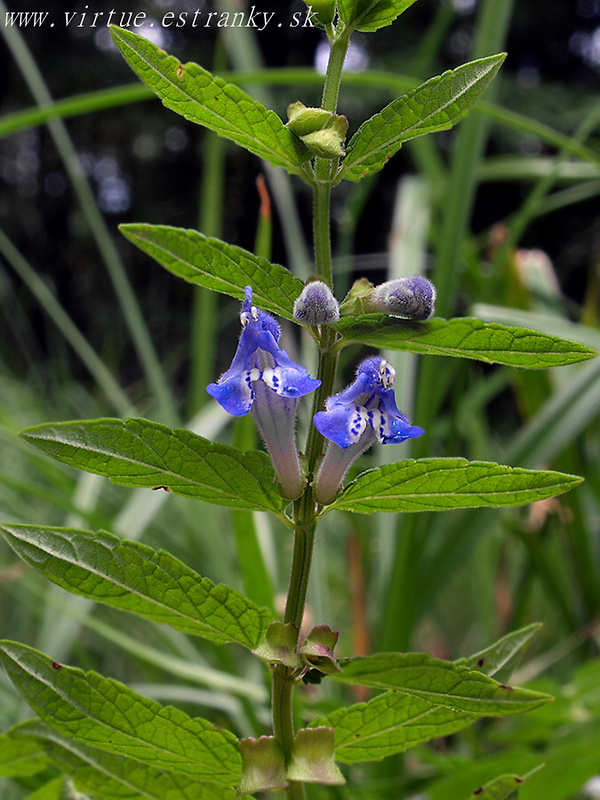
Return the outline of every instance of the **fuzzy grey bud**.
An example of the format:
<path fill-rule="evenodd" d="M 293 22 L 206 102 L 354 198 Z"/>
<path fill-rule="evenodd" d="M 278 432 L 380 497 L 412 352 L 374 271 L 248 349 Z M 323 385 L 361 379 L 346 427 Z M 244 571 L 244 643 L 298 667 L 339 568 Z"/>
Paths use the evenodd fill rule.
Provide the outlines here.
<path fill-rule="evenodd" d="M 304 287 L 294 304 L 293 313 L 295 320 L 301 323 L 312 325 L 328 325 L 339 321 L 339 305 L 330 288 L 323 281 L 309 281 Z"/>
<path fill-rule="evenodd" d="M 386 282 L 376 287 L 368 299 L 369 310 L 378 311 L 394 316 L 421 321 L 426 321 L 432 317 L 435 311 L 436 290 L 433 284 L 425 278 L 418 276 L 410 276 Z"/>

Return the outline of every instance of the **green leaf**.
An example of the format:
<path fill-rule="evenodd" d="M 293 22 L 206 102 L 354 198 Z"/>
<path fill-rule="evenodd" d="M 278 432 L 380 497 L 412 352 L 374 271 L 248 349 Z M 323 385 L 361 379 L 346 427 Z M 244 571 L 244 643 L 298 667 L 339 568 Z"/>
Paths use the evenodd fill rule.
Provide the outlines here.
<path fill-rule="evenodd" d="M 379 653 L 372 656 L 349 659 L 339 662 L 343 673 L 331 675 L 330 679 L 340 682 L 399 692 L 425 700 L 434 705 L 442 706 L 480 716 L 505 716 L 530 710 L 552 700 L 551 696 L 528 690 L 511 687 L 498 683 L 485 674 L 454 663 L 440 660 L 421 653 Z"/>
<path fill-rule="evenodd" d="M 259 308 L 293 321 L 293 305 L 303 288 L 303 283 L 285 268 L 240 248 L 215 239 L 208 238 L 196 231 L 165 226 L 141 224 L 125 224 L 120 226 L 120 230 L 130 241 L 157 261 L 167 270 L 191 283 L 244 300 L 244 286 L 251 285 L 253 289 L 253 302 Z"/>
<path fill-rule="evenodd" d="M 483 716 L 506 716 L 527 711 L 551 700 L 549 696 L 527 690 L 504 687 L 481 673 L 421 654 L 383 653 L 372 657 L 352 659 L 342 663 L 342 676 L 331 676 L 327 679 L 381 688 L 392 687 L 392 691 L 387 691 L 370 701 L 339 709 L 327 717 L 313 720 L 310 727 L 325 725 L 336 729 L 336 760 L 349 764 L 380 759 L 403 751 L 429 740 L 456 732 Z"/>
<path fill-rule="evenodd" d="M 516 797 L 515 793 L 523 785 L 525 778 L 515 775 L 503 775 L 480 787 L 471 794 L 469 800 L 507 800 L 512 797 Z"/>
<path fill-rule="evenodd" d="M 260 608 L 235 590 L 202 577 L 179 560 L 162 550 L 156 551 L 146 545 L 125 540 L 106 532 L 92 533 L 80 530 L 12 524 L 5 524 L 0 529 L 8 543 L 21 558 L 53 582 L 74 593 L 141 616 L 161 624 L 168 624 L 177 630 L 205 638 L 217 643 L 236 642 L 251 649 L 259 645 L 272 618 L 269 610 Z"/>
<path fill-rule="evenodd" d="M 353 343 L 360 343 L 383 349 L 400 350 L 423 354 L 460 357 L 524 368 L 536 369 L 560 366 L 585 360 L 597 355 L 596 351 L 579 343 L 531 330 L 492 323 L 485 323 L 475 318 L 458 318 L 447 320 L 436 318 L 424 323 L 413 323 L 379 314 L 370 314 L 358 317 L 344 317 L 333 326 L 343 337 L 340 347 Z"/>
<path fill-rule="evenodd" d="M 436 511 L 478 507 L 500 507 L 520 505 L 551 497 L 569 490 L 582 482 L 583 478 L 558 472 L 531 470 L 457 458 L 427 458 L 416 460 L 407 460 L 366 471 L 357 477 L 327 509 L 353 511 L 358 513 Z"/>
<path fill-rule="evenodd" d="M 505 58 L 505 54 L 499 54 L 474 61 L 430 79 L 407 94 L 393 101 L 380 112 L 363 123 L 348 144 L 347 153 L 337 177 L 357 181 L 380 170 L 406 141 L 421 135 L 448 129 L 465 117 L 495 76 Z"/>
<path fill-rule="evenodd" d="M 361 703 L 338 709 L 325 718 L 311 720 L 310 727 L 324 725 L 334 728 L 336 747 L 335 754 L 338 761 L 348 764 L 377 760 L 403 751 L 434 738 L 448 735 L 469 725 L 479 717 L 444 706 L 435 706 L 426 700 L 398 692 L 387 692 L 366 703 Z"/>
<path fill-rule="evenodd" d="M 528 711 L 552 700 L 548 695 L 503 685 L 480 672 L 459 664 L 437 660 L 423 654 L 383 653 L 368 657 L 341 661 L 342 676 L 330 676 L 330 680 L 390 690 L 370 701 L 335 711 L 327 718 L 314 720 L 310 725 L 329 725 L 336 730 L 336 756 L 339 761 L 350 763 L 380 759 L 434 738 L 447 735 L 467 726 L 482 716 L 506 716 Z M 510 648 L 506 645 L 498 650 L 507 653 Z M 517 649 L 516 634 L 512 649 Z"/>
<path fill-rule="evenodd" d="M 338 13 L 345 24 L 353 30 L 357 30 L 365 32 L 372 32 L 382 27 L 389 25 L 416 0 L 337 0 Z"/>
<path fill-rule="evenodd" d="M 535 623 L 508 634 L 490 646 L 468 658 L 455 661 L 454 664 L 464 665 L 472 669 L 478 669 L 491 677 L 494 676 L 501 681 L 508 679 L 514 668 L 514 661 L 520 654 L 522 649 L 538 631 L 542 627 L 540 623 Z"/>
<path fill-rule="evenodd" d="M 60 769 L 70 775 L 78 788 L 104 800 L 137 800 L 143 798 L 154 800 L 236 800 L 235 789 L 210 782 L 199 782 L 187 777 L 151 767 L 132 758 L 114 755 L 62 736 L 40 721 L 31 721 L 22 725 L 20 729 L 32 736 L 36 736 L 46 745 L 53 760 Z"/>
<path fill-rule="evenodd" d="M 163 706 L 134 692 L 123 684 L 95 673 L 58 664 L 40 652 L 15 642 L 3 641 L 0 645 L 0 657 L 8 675 L 31 706 L 47 724 L 64 735 L 118 755 L 132 757 L 155 768 L 176 772 L 198 780 L 206 780 L 233 786 L 241 775 L 241 761 L 236 737 L 200 718 L 192 718 L 176 708 Z"/>
<path fill-rule="evenodd" d="M 48 767 L 48 757 L 37 741 L 29 738 L 14 738 L 6 734 L 0 734 L 0 778 L 19 777 L 24 777 L 32 775 Z"/>
<path fill-rule="evenodd" d="M 143 419 L 133 418 L 128 420 L 108 419 L 47 424 L 25 429 L 21 434 L 26 441 L 57 460 L 86 471 L 105 476 L 115 483 L 127 486 L 165 489 L 176 494 L 224 506 L 281 512 L 283 501 L 276 488 L 274 471 L 267 454 L 257 451 L 245 452 L 231 446 L 212 442 L 185 429 L 174 429 Z"/>
<path fill-rule="evenodd" d="M 111 26 L 111 32 L 114 40 L 129 65 L 166 106 L 194 123 L 204 126 L 229 139 L 276 166 L 281 166 L 291 173 L 301 174 L 301 164 L 310 158 L 310 153 L 303 143 L 287 128 L 279 117 L 238 87 L 213 75 L 194 63 L 181 64 L 174 56 L 170 56 L 150 41 L 127 30 Z"/>

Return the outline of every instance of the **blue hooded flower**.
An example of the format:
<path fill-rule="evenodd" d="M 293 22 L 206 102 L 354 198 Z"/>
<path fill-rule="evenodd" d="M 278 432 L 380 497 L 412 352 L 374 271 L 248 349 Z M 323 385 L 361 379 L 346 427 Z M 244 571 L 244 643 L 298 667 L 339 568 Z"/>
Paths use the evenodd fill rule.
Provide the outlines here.
<path fill-rule="evenodd" d="M 381 357 L 372 357 L 362 362 L 358 368 L 356 380 L 342 392 L 329 398 L 326 402 L 326 410 L 314 415 L 314 424 L 323 436 L 330 441 L 315 478 L 315 499 L 322 504 L 329 504 L 335 499 L 341 487 L 343 479 L 353 461 L 376 441 L 383 444 L 395 444 L 423 435 L 424 429 L 411 425 L 408 419 L 397 408 L 393 386 L 395 370 Z"/>
<path fill-rule="evenodd" d="M 207 386 L 207 392 L 230 414 L 239 417 L 251 412 L 264 441 L 279 479 L 281 492 L 284 497 L 294 499 L 301 494 L 305 480 L 298 453 L 295 432 L 297 398 L 312 392 L 321 384 L 320 380 L 312 379 L 305 368 L 294 363 L 286 352 L 279 347 L 280 329 L 274 318 L 252 305 L 252 288 L 248 286 L 244 289 L 246 297 L 240 317 L 243 328 L 231 366 L 218 381 Z"/>
<path fill-rule="evenodd" d="M 314 424 L 323 436 L 344 449 L 357 443 L 370 427 L 379 444 L 400 443 L 410 438 L 421 436 L 425 432 L 422 428 L 411 425 L 408 419 L 397 408 L 393 386 L 395 371 L 383 358 L 373 357 L 362 362 L 358 368 L 356 380 L 342 392 L 329 398 L 326 402 L 326 411 L 318 412 L 314 418 Z"/>
<path fill-rule="evenodd" d="M 279 347 L 280 329 L 274 318 L 252 305 L 252 288 L 248 285 L 245 289 L 246 300 L 243 304 L 240 320 L 243 328 L 234 358 L 229 368 L 216 383 L 212 383 L 207 386 L 207 392 L 229 413 L 235 416 L 242 416 L 249 412 L 256 398 L 255 385 L 261 381 L 278 396 L 284 398 L 295 399 L 312 392 L 320 385 L 321 381 L 312 379 L 305 368 L 294 363 L 286 352 Z"/>

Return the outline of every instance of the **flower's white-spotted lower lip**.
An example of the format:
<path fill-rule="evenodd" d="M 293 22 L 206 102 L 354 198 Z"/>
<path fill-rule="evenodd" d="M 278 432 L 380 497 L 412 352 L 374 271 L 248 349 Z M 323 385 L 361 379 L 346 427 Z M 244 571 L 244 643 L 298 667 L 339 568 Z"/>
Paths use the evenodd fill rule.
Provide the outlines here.
<path fill-rule="evenodd" d="M 276 368 L 266 368 L 262 373 L 262 379 L 267 386 L 276 391 L 280 388 L 281 384 L 280 375 L 280 370 Z"/>

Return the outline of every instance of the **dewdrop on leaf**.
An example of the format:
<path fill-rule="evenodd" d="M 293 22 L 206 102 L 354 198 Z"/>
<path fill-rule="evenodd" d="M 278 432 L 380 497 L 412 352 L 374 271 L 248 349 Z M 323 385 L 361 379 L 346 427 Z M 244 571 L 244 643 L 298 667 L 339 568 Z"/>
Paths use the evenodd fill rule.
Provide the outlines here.
<path fill-rule="evenodd" d="M 294 319 L 298 322 L 314 326 L 319 325 L 329 325 L 339 321 L 339 305 L 328 285 L 319 280 L 307 282 L 294 304 L 293 311 Z"/>
<path fill-rule="evenodd" d="M 436 291 L 434 286 L 428 279 L 418 276 L 409 276 L 386 282 L 377 286 L 365 302 L 369 311 L 376 311 L 403 318 L 420 321 L 425 321 L 431 318 L 435 312 Z"/>

